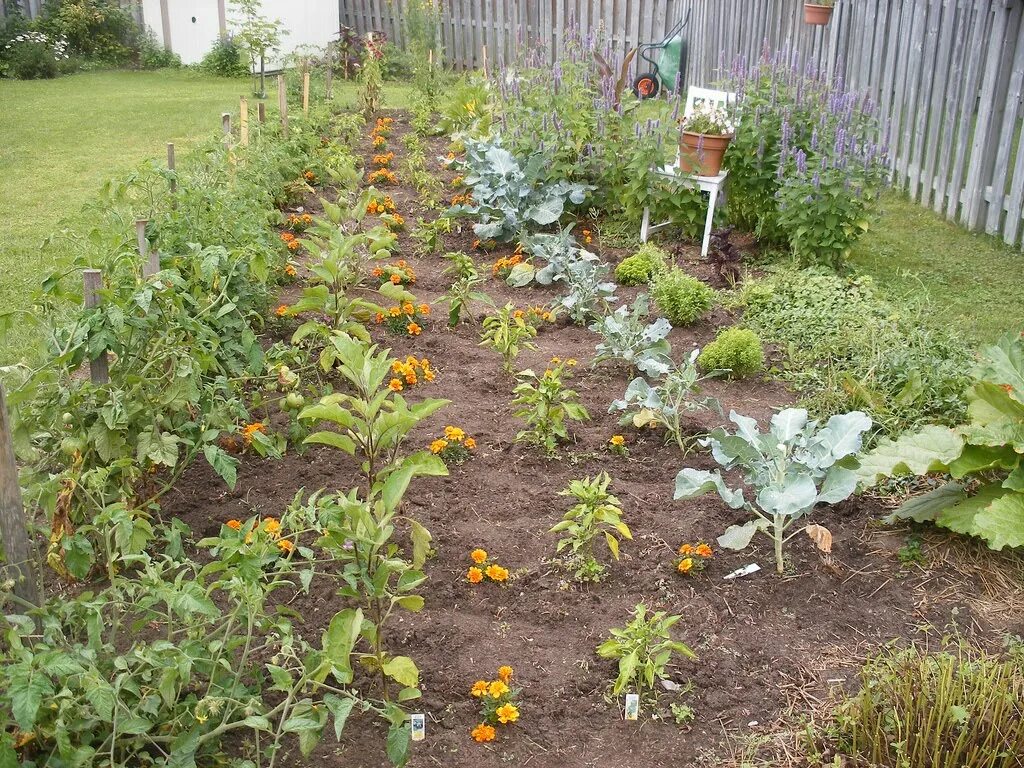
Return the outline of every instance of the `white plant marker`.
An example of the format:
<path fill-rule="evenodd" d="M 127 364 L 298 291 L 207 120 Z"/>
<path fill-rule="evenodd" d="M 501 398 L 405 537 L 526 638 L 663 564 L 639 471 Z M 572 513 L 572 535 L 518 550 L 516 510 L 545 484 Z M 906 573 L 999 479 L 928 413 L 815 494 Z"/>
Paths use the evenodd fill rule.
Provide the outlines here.
<path fill-rule="evenodd" d="M 410 716 L 411 722 L 411 740 L 416 742 L 425 740 L 425 714 L 413 714 Z"/>
<path fill-rule="evenodd" d="M 625 720 L 630 721 L 635 721 L 638 719 L 639 709 L 639 695 L 634 693 L 625 695 Z"/>
<path fill-rule="evenodd" d="M 730 580 L 745 576 L 750 575 L 759 571 L 761 567 L 756 563 L 752 563 L 728 574 L 723 577 L 724 580 Z"/>

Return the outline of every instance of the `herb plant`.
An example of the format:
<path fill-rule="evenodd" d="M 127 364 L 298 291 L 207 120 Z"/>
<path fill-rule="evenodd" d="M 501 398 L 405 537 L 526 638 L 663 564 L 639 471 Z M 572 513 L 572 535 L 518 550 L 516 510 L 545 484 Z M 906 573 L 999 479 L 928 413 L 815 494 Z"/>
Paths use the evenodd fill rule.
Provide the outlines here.
<path fill-rule="evenodd" d="M 673 267 L 659 276 L 652 284 L 652 297 L 657 307 L 669 320 L 673 325 L 679 327 L 690 325 L 711 308 L 716 295 L 714 290 L 701 281 L 687 274 L 677 267 Z"/>
<path fill-rule="evenodd" d="M 656 682 L 667 679 L 674 654 L 695 660 L 696 654 L 686 645 L 671 638 L 671 628 L 683 618 L 678 615 L 668 615 L 665 611 L 648 612 L 646 605 L 638 604 L 634 610 L 632 619 L 625 627 L 609 629 L 611 637 L 598 646 L 597 653 L 601 658 L 618 660 L 618 673 L 611 690 L 613 696 L 617 696 L 628 690 L 636 691 L 640 695 L 654 690 Z"/>
<path fill-rule="evenodd" d="M 760 339 L 754 331 L 731 326 L 719 332 L 714 340 L 704 347 L 697 359 L 699 365 L 705 372 L 723 371 L 731 378 L 744 378 L 760 372 L 764 366 L 764 352 Z"/>
<path fill-rule="evenodd" d="M 746 509 L 756 517 L 751 522 L 730 527 L 718 540 L 720 546 L 730 549 L 744 549 L 758 531 L 765 531 L 774 541 L 776 566 L 779 573 L 784 571 L 783 548 L 787 530 L 820 503 L 836 504 L 852 495 L 857 485 L 857 455 L 860 450 L 863 434 L 872 427 L 872 421 L 861 412 L 833 416 L 821 427 L 802 409 L 787 409 L 773 415 L 769 432 L 761 434 L 754 419 L 731 412 L 729 418 L 738 428 L 733 435 L 718 427 L 700 444 L 711 447 L 713 457 L 726 470 L 740 468 L 746 483 L 757 494 L 752 501 L 746 500 L 742 489 L 730 489 L 719 472 L 684 468 L 676 477 L 674 499 L 689 499 L 714 491 L 733 509 Z"/>
<path fill-rule="evenodd" d="M 530 369 L 525 370 L 518 374 L 519 383 L 515 388 L 512 403 L 515 416 L 525 422 L 527 428 L 517 434 L 516 441 L 524 441 L 542 448 L 549 457 L 555 454 L 559 442 L 569 438 L 567 421 L 589 421 L 590 415 L 578 400 L 578 393 L 565 387 L 562 379 L 570 376 L 568 368 L 576 363 L 572 360 L 562 361 L 555 357 L 550 366 L 539 376 Z"/>
<path fill-rule="evenodd" d="M 576 502 L 558 523 L 549 532 L 563 534 L 556 547 L 556 552 L 569 551 L 566 566 L 574 571 L 575 578 L 581 582 L 599 582 L 607 568 L 596 559 L 594 552 L 594 540 L 602 535 L 614 559 L 619 560 L 619 537 L 632 541 L 631 531 L 622 520 L 623 511 L 619 499 L 607 491 L 612 481 L 608 473 L 602 473 L 593 479 L 573 480 L 559 495 L 573 498 Z"/>
<path fill-rule="evenodd" d="M 615 269 L 615 278 L 621 285 L 630 286 L 640 285 L 651 281 L 659 271 L 664 270 L 668 260 L 668 255 L 660 248 L 650 243 L 644 243 L 637 252 L 627 257 L 620 262 Z"/>

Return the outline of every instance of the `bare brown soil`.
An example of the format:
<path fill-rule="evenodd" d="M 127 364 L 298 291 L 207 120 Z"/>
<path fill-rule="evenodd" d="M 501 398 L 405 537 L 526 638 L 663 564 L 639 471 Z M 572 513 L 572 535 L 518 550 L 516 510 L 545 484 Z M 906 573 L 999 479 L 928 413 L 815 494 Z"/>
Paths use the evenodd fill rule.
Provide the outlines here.
<path fill-rule="evenodd" d="M 415 707 L 427 715 L 427 741 L 413 746 L 412 767 L 526 766 L 561 768 L 738 764 L 742 754 L 775 755 L 774 766 L 803 764 L 790 734 L 801 713 L 820 714 L 831 686 L 853 684 L 859 659 L 893 639 L 923 641 L 952 627 L 981 643 L 996 644 L 1005 632 L 1023 633 L 1019 564 L 930 533 L 925 546 L 928 564 L 903 566 L 896 555 L 907 535 L 876 524 L 882 507 L 870 499 L 856 499 L 813 515 L 835 535 L 833 552 L 825 556 L 802 536 L 790 542 L 787 575 L 775 575 L 767 538 L 741 553 L 718 552 L 707 570 L 691 578 L 674 573 L 672 558 L 680 542 L 714 541 L 727 526 L 744 518 L 712 497 L 683 502 L 672 501 L 673 479 L 682 466 L 711 468 L 715 462 L 701 451 L 685 458 L 657 434 L 619 427 L 607 407 L 622 394 L 633 374 L 612 364 L 591 368 L 596 335 L 563 320 L 540 331 L 537 350 L 522 353 L 518 367 L 542 367 L 553 355 L 580 360 L 572 382 L 593 419 L 575 429 L 574 439 L 551 461 L 513 440 L 520 427 L 509 408 L 513 382 L 502 374 L 498 355 L 478 346 L 479 328 L 470 323 L 448 331 L 443 304 L 417 339 L 387 337 L 377 328 L 374 337 L 400 355 L 428 356 L 440 372 L 434 385 L 414 390 L 453 401 L 418 430 L 413 441 L 424 446 L 448 424 L 458 425 L 479 442 L 478 455 L 443 478 L 417 479 L 408 493 L 408 513 L 432 530 L 437 554 L 427 564 L 426 608 L 391 625 L 389 645 L 417 660 L 424 697 Z M 278 515 L 300 489 L 347 489 L 356 482 L 353 463 L 333 451 L 315 449 L 276 461 L 245 458 L 236 490 L 230 493 L 203 462 L 196 463 L 164 501 L 163 514 L 184 519 L 197 538 L 216 533 L 224 521 L 256 514 Z M 660 693 L 658 711 L 666 713 L 672 701 L 692 706 L 696 718 L 684 726 L 643 713 L 638 723 L 622 720 L 622 702 L 605 698 L 616 665 L 596 657 L 595 648 L 612 626 L 622 626 L 638 602 L 683 616 L 675 635 L 695 649 L 700 659 L 679 664 L 672 676 L 685 690 Z M 634 535 L 602 584 L 579 587 L 553 561 L 556 537 L 547 532 L 568 507 L 558 494 L 572 479 L 609 471 Z M 476 679 L 491 677 L 500 664 L 511 664 L 522 693 L 522 719 L 485 746 L 473 742 L 468 733 L 479 720 L 469 688 Z M 331 733 L 307 761 L 293 747 L 281 764 L 362 767 L 387 765 L 382 728 L 364 719 L 353 719 L 339 745 Z M 774 409 L 792 404 L 794 398 L 776 381 L 714 381 L 708 388 L 726 407 L 765 421 Z M 316 581 L 310 596 L 297 595 L 289 606 L 302 616 L 300 631 L 315 638 L 345 601 Z M 421 301 L 433 301 L 447 289 L 440 255 L 420 256 L 406 233 L 400 251 L 420 276 L 413 290 Z M 465 580 L 471 550 L 480 546 L 513 572 L 509 585 L 472 585 Z M 671 338 L 676 357 L 705 342 L 733 319 L 722 309 L 692 327 L 673 330 Z M 492 278 L 485 288 L 498 304 L 534 305 L 558 295 L 548 289 L 512 289 Z M 407 223 L 436 215 L 419 207 L 415 190 L 401 185 L 390 191 Z M 616 432 L 628 436 L 629 457 L 611 456 L 604 446 Z M 682 263 L 706 280 L 710 272 L 686 243 Z M 468 230 L 447 238 L 444 250 L 470 250 L 473 236 Z M 399 113 L 389 147 L 401 158 L 406 116 Z M 722 576 L 754 561 L 763 571 L 731 583 Z M 625 253 L 603 247 L 598 236 L 594 248 L 613 263 Z M 491 261 L 511 250 L 505 247 L 478 259 L 489 276 Z M 707 417 L 694 430 L 713 426 Z"/>

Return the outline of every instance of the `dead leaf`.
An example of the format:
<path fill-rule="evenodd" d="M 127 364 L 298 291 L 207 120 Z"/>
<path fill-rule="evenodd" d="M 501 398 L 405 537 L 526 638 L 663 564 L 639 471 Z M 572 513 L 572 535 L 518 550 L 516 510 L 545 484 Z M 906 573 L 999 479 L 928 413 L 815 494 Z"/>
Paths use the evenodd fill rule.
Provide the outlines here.
<path fill-rule="evenodd" d="M 833 537 L 831 532 L 823 526 L 814 524 L 805 527 L 804 531 L 820 550 L 826 553 L 830 553 L 832 549 Z"/>

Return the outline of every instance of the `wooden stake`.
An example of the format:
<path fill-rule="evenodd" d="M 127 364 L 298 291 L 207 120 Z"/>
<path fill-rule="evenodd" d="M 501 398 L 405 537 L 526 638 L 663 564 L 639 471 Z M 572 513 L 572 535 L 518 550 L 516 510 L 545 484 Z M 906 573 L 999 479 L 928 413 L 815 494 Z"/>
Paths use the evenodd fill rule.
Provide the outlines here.
<path fill-rule="evenodd" d="M 135 221 L 138 251 L 142 260 L 142 275 L 144 279 L 154 275 L 160 271 L 159 253 L 154 250 L 150 251 L 148 240 L 146 236 L 146 227 L 148 223 L 148 219 L 139 219 Z"/>
<path fill-rule="evenodd" d="M 240 136 L 240 141 L 243 146 L 248 146 L 249 142 L 248 109 L 248 105 L 247 98 L 241 96 L 240 101 L 240 118 L 239 122 Z"/>
<path fill-rule="evenodd" d="M 263 125 L 266 121 L 266 106 L 264 101 L 259 101 L 257 107 L 257 118 L 259 123 Z"/>
<path fill-rule="evenodd" d="M 287 139 L 288 135 L 288 120 L 287 97 L 287 90 L 284 75 L 278 74 L 278 92 L 280 117 L 283 137 Z"/>
<path fill-rule="evenodd" d="M 482 49 L 482 54 L 483 72 L 485 79 L 488 75 L 487 54 L 487 46 L 483 44 Z"/>
<path fill-rule="evenodd" d="M 231 132 L 231 117 L 230 113 L 222 113 L 221 120 L 222 130 L 225 136 L 230 136 Z"/>
<path fill-rule="evenodd" d="M 102 287 L 102 274 L 100 269 L 87 269 L 83 271 L 84 303 L 87 308 L 97 307 L 101 303 L 99 292 Z M 105 384 L 109 381 L 108 360 L 107 352 L 103 351 L 96 359 L 90 361 L 90 376 L 93 383 L 99 385 Z"/>
<path fill-rule="evenodd" d="M 175 148 L 173 143 L 167 143 L 167 161 L 168 169 L 173 173 L 175 170 Z M 173 197 L 176 191 L 176 178 L 172 175 L 170 182 L 170 193 Z"/>
<path fill-rule="evenodd" d="M 303 77 L 303 86 L 302 97 L 303 113 L 308 115 L 309 106 L 310 73 L 304 70 Z"/>
<path fill-rule="evenodd" d="M 327 47 L 326 60 L 325 83 L 326 81 L 325 94 L 327 101 L 333 100 L 333 65 L 334 61 L 332 44 L 328 43 Z"/>
<path fill-rule="evenodd" d="M 0 581 L 13 581 L 13 594 L 33 606 L 41 606 L 42 598 L 36 566 L 36 559 L 28 532 L 28 525 L 23 506 L 13 442 L 13 427 L 7 411 L 4 389 L 0 381 L 0 539 L 3 545 L 4 560 L 0 565 Z"/>

